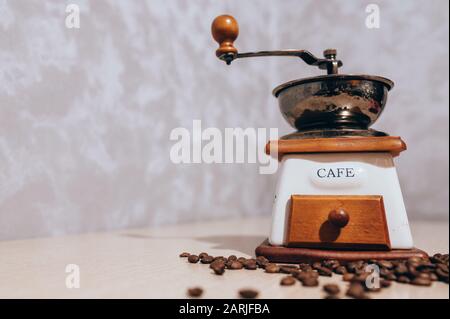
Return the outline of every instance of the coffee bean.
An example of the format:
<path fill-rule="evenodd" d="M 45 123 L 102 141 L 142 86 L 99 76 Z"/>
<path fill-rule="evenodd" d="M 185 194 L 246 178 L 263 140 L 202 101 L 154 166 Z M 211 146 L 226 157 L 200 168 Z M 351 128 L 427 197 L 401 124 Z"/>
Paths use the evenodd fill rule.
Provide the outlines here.
<path fill-rule="evenodd" d="M 342 275 L 347 273 L 347 270 L 345 266 L 340 266 L 334 269 L 334 270 L 336 274 L 340 274 Z"/>
<path fill-rule="evenodd" d="M 197 263 L 199 260 L 199 256 L 195 255 L 190 255 L 188 258 L 188 262 L 191 263 Z"/>
<path fill-rule="evenodd" d="M 327 284 L 323 286 L 323 290 L 329 294 L 331 295 L 335 295 L 339 293 L 340 291 L 340 289 L 338 285 L 334 284 Z"/>
<path fill-rule="evenodd" d="M 280 267 L 278 265 L 271 263 L 267 263 L 269 264 L 266 264 L 265 268 L 265 272 L 270 273 L 278 273 L 280 271 Z"/>
<path fill-rule="evenodd" d="M 399 275 L 404 275 L 408 273 L 408 269 L 405 264 L 400 264 L 395 268 L 394 272 L 395 274 L 401 276 Z"/>
<path fill-rule="evenodd" d="M 441 270 L 442 269 L 437 269 L 435 272 L 435 273 L 441 282 L 442 281 L 443 281 L 447 283 L 449 282 L 449 274 Z"/>
<path fill-rule="evenodd" d="M 232 261 L 228 268 L 232 270 L 238 270 L 243 268 L 243 264 L 240 262 L 236 260 L 237 261 Z"/>
<path fill-rule="evenodd" d="M 301 281 L 303 286 L 308 287 L 315 287 L 319 285 L 319 282 L 317 278 L 311 277 L 306 277 Z"/>
<path fill-rule="evenodd" d="M 259 293 L 258 292 L 258 291 L 251 289 L 242 289 L 239 291 L 239 295 L 243 298 L 248 299 L 253 299 L 257 297 Z"/>
<path fill-rule="evenodd" d="M 270 261 L 266 258 L 262 256 L 258 256 L 256 259 L 256 261 L 257 265 L 261 268 L 265 268 L 265 267 L 269 262 Z"/>
<path fill-rule="evenodd" d="M 205 252 L 203 252 L 201 253 L 197 256 L 201 259 L 209 255 Z"/>
<path fill-rule="evenodd" d="M 365 292 L 365 290 L 364 286 L 360 283 L 356 282 L 352 282 L 349 287 L 346 293 L 347 296 L 357 299 L 367 299 L 368 297 Z"/>
<path fill-rule="evenodd" d="M 340 265 L 339 261 L 335 260 L 326 260 L 322 262 L 322 266 L 330 269 L 333 270 L 339 267 Z"/>
<path fill-rule="evenodd" d="M 385 280 L 394 281 L 398 278 L 397 277 L 394 273 L 389 273 L 391 274 L 387 274 L 384 278 Z"/>
<path fill-rule="evenodd" d="M 200 297 L 203 293 L 203 289 L 199 287 L 195 287 L 193 288 L 189 288 L 187 291 L 188 296 L 193 297 Z"/>
<path fill-rule="evenodd" d="M 315 262 L 312 264 L 312 268 L 315 269 L 322 268 L 322 263 L 320 262 Z"/>
<path fill-rule="evenodd" d="M 367 273 L 358 274 L 354 276 L 351 280 L 353 282 L 365 283 L 367 279 L 370 274 L 370 273 L 365 272 Z"/>
<path fill-rule="evenodd" d="M 221 261 L 216 261 L 212 263 L 211 263 L 210 267 L 214 272 L 214 273 L 218 275 L 222 275 L 225 271 L 225 263 L 224 263 Z"/>
<path fill-rule="evenodd" d="M 257 268 L 257 264 L 255 260 L 253 259 L 249 259 L 251 260 L 248 260 L 242 265 L 246 268 L 244 269 L 252 270 L 256 270 Z"/>
<path fill-rule="evenodd" d="M 349 262 L 346 266 L 348 272 L 350 273 L 354 273 L 360 266 L 355 262 Z"/>
<path fill-rule="evenodd" d="M 318 279 L 319 278 L 319 274 L 315 271 L 307 271 L 305 272 L 301 272 L 297 274 L 296 273 L 296 278 L 301 281 L 308 278 Z"/>
<path fill-rule="evenodd" d="M 243 257 L 240 257 L 236 260 L 242 263 L 243 265 L 247 260 L 247 259 Z"/>
<path fill-rule="evenodd" d="M 227 260 L 228 259 L 222 256 L 216 256 L 218 257 L 214 257 L 214 261 L 219 261 L 217 260 L 221 261 L 226 262 Z"/>
<path fill-rule="evenodd" d="M 383 279 L 385 280 L 380 280 L 380 286 L 383 288 L 387 288 L 391 286 L 391 281 L 387 280 Z"/>
<path fill-rule="evenodd" d="M 222 264 L 225 268 L 225 262 L 221 260 L 215 260 L 210 264 L 209 268 L 211 268 L 211 269 L 216 266 L 221 266 Z"/>
<path fill-rule="evenodd" d="M 237 259 L 238 258 L 234 255 L 230 255 L 228 258 L 228 261 L 236 261 Z"/>
<path fill-rule="evenodd" d="M 378 266 L 384 268 L 389 269 L 393 269 L 394 267 L 393 263 L 389 261 L 383 260 L 381 260 L 377 262 Z"/>
<path fill-rule="evenodd" d="M 405 283 L 406 284 L 410 283 L 410 278 L 406 276 L 402 275 L 397 277 L 397 282 L 401 283 Z"/>
<path fill-rule="evenodd" d="M 190 255 L 190 253 L 186 252 L 184 252 L 180 254 L 179 257 L 184 257 L 182 258 L 186 257 L 189 257 Z"/>
<path fill-rule="evenodd" d="M 333 272 L 329 269 L 324 267 L 321 267 L 316 269 L 319 274 L 319 275 L 324 276 L 331 277 Z"/>
<path fill-rule="evenodd" d="M 392 274 L 392 271 L 386 268 L 381 268 L 379 273 L 381 277 L 385 278 L 391 274 Z"/>
<path fill-rule="evenodd" d="M 303 271 L 312 271 L 313 269 L 311 265 L 310 264 L 302 263 L 303 264 L 299 264 L 299 269 Z"/>
<path fill-rule="evenodd" d="M 440 272 L 447 273 L 448 275 L 449 271 L 449 266 L 445 264 L 441 263 L 440 264 L 436 264 L 436 268 L 440 270 L 442 271 Z"/>
<path fill-rule="evenodd" d="M 285 276 L 287 277 L 282 278 L 280 282 L 280 285 L 285 286 L 287 286 L 294 285 L 296 281 L 294 277 L 290 276 Z"/>
<path fill-rule="evenodd" d="M 430 280 L 433 281 L 437 281 L 439 280 L 438 276 L 434 273 L 430 273 Z"/>
<path fill-rule="evenodd" d="M 291 274 L 299 269 L 297 268 L 299 267 L 293 266 L 289 266 L 283 265 L 285 266 L 280 266 L 280 272 L 283 273 L 287 274 Z"/>
<path fill-rule="evenodd" d="M 414 279 L 411 282 L 412 285 L 423 286 L 431 286 L 432 282 L 429 278 L 424 278 L 418 277 Z"/>
<path fill-rule="evenodd" d="M 345 273 L 342 278 L 345 281 L 349 281 L 354 280 L 352 279 L 356 276 L 354 274 L 350 273 Z"/>
<path fill-rule="evenodd" d="M 200 259 L 200 262 L 204 264 L 210 264 L 212 263 L 214 259 L 213 256 L 211 256 L 207 255 Z"/>

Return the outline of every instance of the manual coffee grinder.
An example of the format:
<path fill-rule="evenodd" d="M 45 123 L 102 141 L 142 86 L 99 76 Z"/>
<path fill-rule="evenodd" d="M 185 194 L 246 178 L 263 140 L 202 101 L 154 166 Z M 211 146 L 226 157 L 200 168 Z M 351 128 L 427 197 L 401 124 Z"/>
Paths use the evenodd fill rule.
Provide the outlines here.
<path fill-rule="evenodd" d="M 238 24 L 232 16 L 221 15 L 212 22 L 212 34 L 219 47 L 216 52 L 217 57 L 229 64 L 236 59 L 269 56 L 291 56 L 299 58 L 308 64 L 327 71 L 326 75 L 300 79 L 281 84 L 273 90 L 273 94 L 278 100 L 281 114 L 297 132 L 282 137 L 276 141 L 269 141 L 265 153 L 274 154 L 280 162 L 278 182 L 274 196 L 272 226 L 269 238 L 256 248 L 256 256 L 264 256 L 274 262 L 296 263 L 332 259 L 342 261 L 380 259 L 393 260 L 428 256 L 425 252 L 414 248 L 402 195 L 393 159 L 407 148 L 400 137 L 389 136 L 385 133 L 369 128 L 381 114 L 385 106 L 388 93 L 395 84 L 387 78 L 368 75 L 347 75 L 337 73 L 342 64 L 335 49 L 324 50 L 324 58 L 319 58 L 305 50 L 285 50 L 239 53 L 233 44 L 239 33 Z"/>

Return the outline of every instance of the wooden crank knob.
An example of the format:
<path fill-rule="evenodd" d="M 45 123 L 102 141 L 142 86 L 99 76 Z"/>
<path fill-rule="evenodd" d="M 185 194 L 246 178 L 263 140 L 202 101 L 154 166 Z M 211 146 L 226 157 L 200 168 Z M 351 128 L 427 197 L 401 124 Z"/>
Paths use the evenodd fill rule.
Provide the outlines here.
<path fill-rule="evenodd" d="M 350 219 L 350 217 L 346 211 L 342 209 L 338 209 L 330 212 L 328 216 L 328 221 L 333 224 L 333 225 L 338 227 L 341 228 L 345 227 L 348 223 Z"/>
<path fill-rule="evenodd" d="M 238 36 L 239 32 L 239 27 L 237 21 L 232 16 L 228 15 L 221 15 L 216 17 L 212 23 L 211 28 L 212 35 L 214 39 L 219 45 L 219 47 L 216 51 L 216 56 L 219 57 L 225 54 L 237 54 L 237 49 L 233 46 L 233 42 L 235 41 Z"/>

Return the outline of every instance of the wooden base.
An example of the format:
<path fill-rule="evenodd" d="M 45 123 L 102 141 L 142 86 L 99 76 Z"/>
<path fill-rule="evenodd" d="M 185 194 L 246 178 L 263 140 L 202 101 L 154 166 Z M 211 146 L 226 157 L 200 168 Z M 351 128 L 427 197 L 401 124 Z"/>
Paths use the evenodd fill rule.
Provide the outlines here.
<path fill-rule="evenodd" d="M 360 251 L 338 250 L 315 249 L 307 248 L 289 248 L 282 246 L 274 246 L 270 245 L 267 239 L 255 249 L 256 256 L 265 256 L 270 262 L 287 263 L 302 263 L 319 261 L 327 259 L 335 259 L 343 263 L 359 260 L 368 260 L 372 259 L 383 260 L 396 260 L 407 259 L 413 257 L 427 258 L 428 254 L 425 252 L 416 248 L 405 250 L 375 251 Z"/>

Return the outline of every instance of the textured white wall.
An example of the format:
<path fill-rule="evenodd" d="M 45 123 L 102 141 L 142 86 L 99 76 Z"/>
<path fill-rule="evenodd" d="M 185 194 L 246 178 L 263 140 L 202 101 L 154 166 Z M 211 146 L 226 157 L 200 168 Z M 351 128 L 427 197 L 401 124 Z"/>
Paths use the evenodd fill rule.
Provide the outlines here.
<path fill-rule="evenodd" d="M 169 132 L 176 126 L 192 127 L 192 119 L 201 119 L 204 126 L 227 127 L 279 127 L 281 135 L 292 131 L 281 117 L 270 89 L 285 81 L 318 74 L 317 70 L 292 59 L 274 58 L 239 61 L 228 67 L 214 57 L 216 45 L 210 37 L 210 23 L 215 16 L 225 12 L 233 14 L 240 23 L 241 33 L 236 45 L 243 51 L 286 48 L 306 48 L 319 55 L 326 47 L 336 47 L 345 64 L 341 72 L 384 75 L 396 81 L 385 112 L 375 127 L 405 138 L 410 149 L 396 160 L 410 218 L 448 218 L 449 51 L 448 0 L 373 1 L 381 8 L 381 29 L 369 30 L 364 26 L 366 1 L 212 1 L 206 0 L 172 1 L 84 1 L 0 0 L 0 239 L 57 234 L 239 216 L 270 214 L 275 176 L 259 175 L 257 165 L 175 165 L 169 162 Z M 65 29 L 65 7 L 70 2 L 81 6 L 81 29 Z"/>

